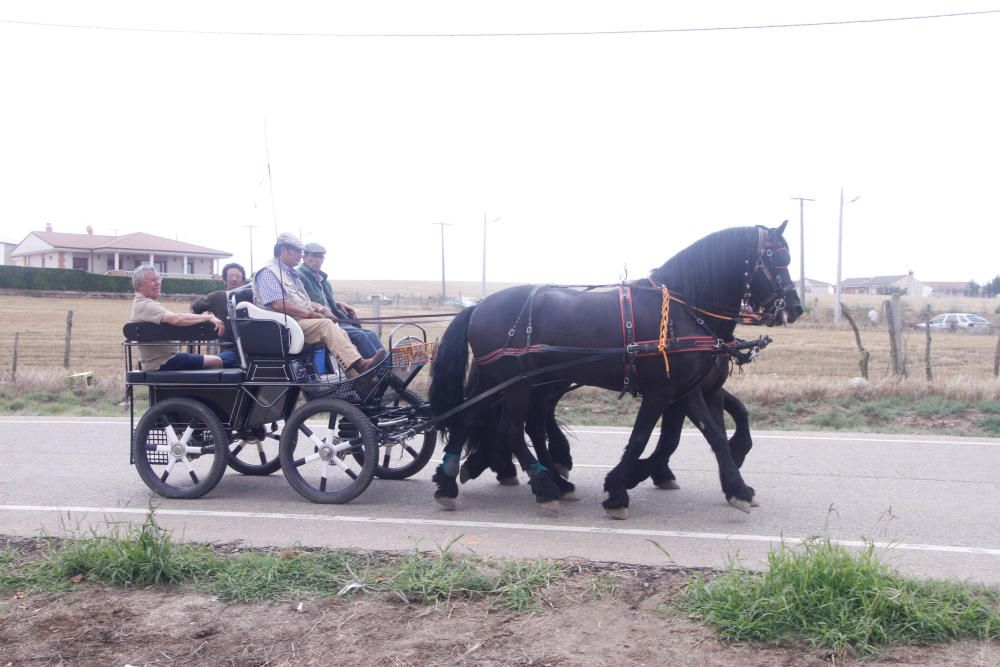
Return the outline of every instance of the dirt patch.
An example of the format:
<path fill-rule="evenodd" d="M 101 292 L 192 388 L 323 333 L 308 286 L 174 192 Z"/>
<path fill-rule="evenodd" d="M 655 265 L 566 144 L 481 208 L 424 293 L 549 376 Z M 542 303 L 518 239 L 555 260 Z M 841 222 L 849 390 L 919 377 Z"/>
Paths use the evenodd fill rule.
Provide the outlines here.
<path fill-rule="evenodd" d="M 391 596 L 373 594 L 261 604 L 230 603 L 203 594 L 168 588 L 129 590 L 82 585 L 72 592 L 17 596 L 0 603 L 0 667 L 20 665 L 390 665 L 601 665 L 794 666 L 859 664 L 856 659 L 802 646 L 756 646 L 722 643 L 711 629 L 678 615 L 673 603 L 693 573 L 676 569 L 580 563 L 564 581 L 546 591 L 541 608 L 534 614 L 516 614 L 498 609 L 486 601 L 459 601 L 432 607 L 408 604 Z M 1000 665 L 1000 646 L 969 641 L 924 647 L 899 647 L 864 665 Z"/>

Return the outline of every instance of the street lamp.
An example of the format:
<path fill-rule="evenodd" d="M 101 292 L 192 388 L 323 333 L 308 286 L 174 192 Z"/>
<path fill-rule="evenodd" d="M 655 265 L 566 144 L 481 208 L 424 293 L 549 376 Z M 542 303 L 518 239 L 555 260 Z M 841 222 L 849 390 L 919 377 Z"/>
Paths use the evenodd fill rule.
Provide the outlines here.
<path fill-rule="evenodd" d="M 498 217 L 488 221 L 486 212 L 484 212 L 483 221 L 483 253 L 482 274 L 481 297 L 485 299 L 486 293 L 486 269 L 487 247 L 487 223 L 490 222 L 495 223 L 501 219 Z"/>
<path fill-rule="evenodd" d="M 841 297 L 842 245 L 843 217 L 845 204 L 843 186 L 840 190 L 839 220 L 838 225 L 838 242 L 837 267 L 835 293 L 834 324 L 839 325 L 842 316 Z M 846 204 L 855 203 L 861 196 L 856 196 Z"/>
<path fill-rule="evenodd" d="M 793 200 L 798 200 L 800 205 L 800 296 L 800 302 L 804 307 L 806 303 L 806 289 L 804 263 L 804 201 L 814 202 L 814 199 L 802 197 L 792 197 Z"/>

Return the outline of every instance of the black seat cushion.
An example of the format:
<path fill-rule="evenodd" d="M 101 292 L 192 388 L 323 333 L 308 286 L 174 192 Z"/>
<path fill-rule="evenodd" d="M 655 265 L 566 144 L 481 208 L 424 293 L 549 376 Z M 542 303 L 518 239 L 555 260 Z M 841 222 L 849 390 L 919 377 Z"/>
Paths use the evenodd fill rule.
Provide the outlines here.
<path fill-rule="evenodd" d="M 126 374 L 126 382 L 132 384 L 229 384 L 242 383 L 245 378 L 245 372 L 241 369 L 209 369 L 207 370 L 168 371 L 131 371 Z"/>

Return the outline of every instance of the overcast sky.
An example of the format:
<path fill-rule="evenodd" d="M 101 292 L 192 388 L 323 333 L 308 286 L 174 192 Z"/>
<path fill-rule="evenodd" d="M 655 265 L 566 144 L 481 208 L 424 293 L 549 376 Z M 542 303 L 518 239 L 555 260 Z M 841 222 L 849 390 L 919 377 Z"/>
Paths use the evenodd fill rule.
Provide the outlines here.
<path fill-rule="evenodd" d="M 712 28 L 877 19 L 1000 9 L 1000 4 L 972 0 L 687 2 L 474 2 L 33 2 L 10 0 L 0 3 L 0 235 L 16 241 L 51 222 L 55 231 L 109 234 L 145 231 L 231 252 L 249 266 L 251 224 L 255 267 L 268 257 L 277 226 L 328 246 L 327 268 L 335 278 L 441 279 L 440 227 L 444 223 L 448 279 L 481 279 L 484 214 L 489 219 L 487 278 L 515 282 L 609 282 L 643 275 L 690 242 L 719 228 L 791 221 L 792 276 L 799 277 L 799 195 L 816 199 L 805 207 L 805 264 L 809 278 L 835 280 L 839 189 L 855 201 L 844 210 L 844 278 L 914 272 L 919 280 L 986 281 L 1000 273 L 1000 14 L 803 27 L 546 36 L 445 36 L 478 33 L 588 32 Z"/>

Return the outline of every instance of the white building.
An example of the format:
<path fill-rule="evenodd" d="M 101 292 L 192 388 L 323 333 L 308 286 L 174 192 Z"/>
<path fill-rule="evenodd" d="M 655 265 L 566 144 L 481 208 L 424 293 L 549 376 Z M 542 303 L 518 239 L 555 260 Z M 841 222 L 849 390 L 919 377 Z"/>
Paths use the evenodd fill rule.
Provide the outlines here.
<path fill-rule="evenodd" d="M 141 232 L 118 236 L 94 235 L 89 225 L 85 234 L 53 232 L 48 225 L 45 232 L 30 232 L 9 254 L 8 264 L 29 267 L 78 269 L 93 273 L 130 272 L 143 263 L 153 264 L 163 276 L 178 277 L 209 277 L 217 275 L 217 261 L 232 257 L 230 253 Z"/>

